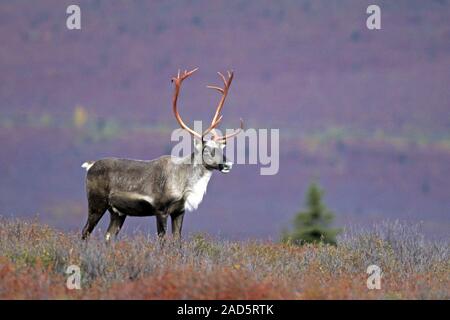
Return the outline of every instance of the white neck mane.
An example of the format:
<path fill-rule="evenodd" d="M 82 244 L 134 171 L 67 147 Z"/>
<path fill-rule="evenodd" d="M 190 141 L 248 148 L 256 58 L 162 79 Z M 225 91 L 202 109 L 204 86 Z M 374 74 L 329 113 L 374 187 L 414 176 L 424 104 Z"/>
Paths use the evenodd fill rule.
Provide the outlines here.
<path fill-rule="evenodd" d="M 208 183 L 211 177 L 212 173 L 211 171 L 207 171 L 200 179 L 195 182 L 188 192 L 187 195 L 185 202 L 185 210 L 188 211 L 192 211 L 197 209 L 203 198 L 203 197 L 206 192 Z"/>

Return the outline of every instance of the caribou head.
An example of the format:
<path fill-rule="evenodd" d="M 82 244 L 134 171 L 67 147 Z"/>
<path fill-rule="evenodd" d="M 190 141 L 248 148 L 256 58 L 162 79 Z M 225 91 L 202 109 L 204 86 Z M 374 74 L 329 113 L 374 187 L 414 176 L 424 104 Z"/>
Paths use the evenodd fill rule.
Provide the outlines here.
<path fill-rule="evenodd" d="M 230 134 L 222 136 L 217 134 L 216 128 L 222 119 L 221 112 L 231 84 L 234 75 L 233 72 L 228 71 L 227 73 L 228 77 L 225 77 L 222 73 L 218 72 L 223 82 L 223 88 L 218 86 L 209 85 L 206 87 L 217 91 L 221 94 L 221 98 L 219 102 L 209 127 L 201 134 L 192 129 L 185 124 L 178 111 L 177 102 L 182 82 L 199 69 L 197 68 L 190 71 L 185 71 L 181 74 L 179 70 L 176 77 L 172 78 L 172 81 L 175 85 L 175 90 L 173 98 L 173 112 L 181 128 L 190 133 L 195 138 L 195 158 L 196 162 L 202 162 L 206 168 L 212 169 L 216 169 L 223 173 L 228 173 L 232 167 L 232 162 L 227 161 L 223 152 L 227 140 L 237 135 L 243 128 L 243 122 L 241 118 L 240 128 L 234 132 Z M 211 133 L 211 139 L 206 139 L 209 133 Z"/>

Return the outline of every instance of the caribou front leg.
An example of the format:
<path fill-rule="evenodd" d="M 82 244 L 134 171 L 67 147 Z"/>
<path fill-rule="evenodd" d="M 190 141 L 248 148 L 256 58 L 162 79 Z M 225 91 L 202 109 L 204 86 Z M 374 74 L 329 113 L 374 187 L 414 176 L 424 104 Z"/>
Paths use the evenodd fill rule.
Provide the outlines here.
<path fill-rule="evenodd" d="M 172 226 L 172 234 L 175 239 L 181 240 L 181 236 L 183 220 L 184 216 L 184 210 L 180 212 L 175 212 L 171 214 Z"/>
<path fill-rule="evenodd" d="M 161 240 L 165 236 L 167 228 L 167 215 L 156 214 L 157 224 L 157 230 L 158 236 Z"/>

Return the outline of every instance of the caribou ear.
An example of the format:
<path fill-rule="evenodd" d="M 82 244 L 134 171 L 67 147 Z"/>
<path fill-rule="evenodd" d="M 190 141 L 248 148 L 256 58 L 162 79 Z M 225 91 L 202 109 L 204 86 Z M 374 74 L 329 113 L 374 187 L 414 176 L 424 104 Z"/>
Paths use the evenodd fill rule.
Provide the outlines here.
<path fill-rule="evenodd" d="M 196 151 L 201 152 L 202 150 L 202 146 L 203 142 L 201 140 L 197 139 L 193 139 L 194 141 L 194 147 Z"/>

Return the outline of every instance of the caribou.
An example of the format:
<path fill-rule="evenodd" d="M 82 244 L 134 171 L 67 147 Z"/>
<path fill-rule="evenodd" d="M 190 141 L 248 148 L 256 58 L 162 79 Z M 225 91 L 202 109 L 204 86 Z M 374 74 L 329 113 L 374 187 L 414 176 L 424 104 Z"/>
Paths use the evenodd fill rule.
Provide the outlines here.
<path fill-rule="evenodd" d="M 172 225 L 172 235 L 180 239 L 185 211 L 192 211 L 197 209 L 202 200 L 207 188 L 208 183 L 215 169 L 223 173 L 229 173 L 233 164 L 225 158 L 224 149 L 227 140 L 238 134 L 243 128 L 243 122 L 241 118 L 240 128 L 227 135 L 219 135 L 216 129 L 222 118 L 221 112 L 223 107 L 233 79 L 233 72 L 228 71 L 226 76 L 218 72 L 224 86 L 206 86 L 219 92 L 221 96 L 210 125 L 203 133 L 199 133 L 188 127 L 179 114 L 177 104 L 182 82 L 193 74 L 198 68 L 189 71 L 178 72 L 177 76 L 172 78 L 174 89 L 172 104 L 173 113 L 180 127 L 190 133 L 194 139 L 194 152 L 184 157 L 178 157 L 166 155 L 153 160 L 141 160 L 114 158 L 104 158 L 99 160 L 86 162 L 81 165 L 87 171 L 85 183 L 88 205 L 88 216 L 87 221 L 82 231 L 82 239 L 87 239 L 106 211 L 110 212 L 110 222 L 105 237 L 107 241 L 117 236 L 127 216 L 156 216 L 158 237 L 162 237 L 166 234 L 168 217 L 170 216 Z"/>

